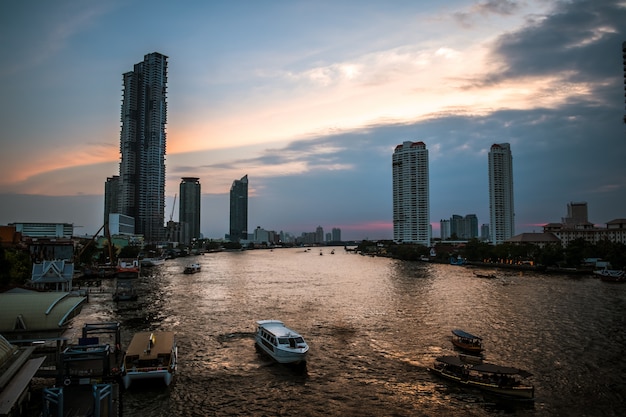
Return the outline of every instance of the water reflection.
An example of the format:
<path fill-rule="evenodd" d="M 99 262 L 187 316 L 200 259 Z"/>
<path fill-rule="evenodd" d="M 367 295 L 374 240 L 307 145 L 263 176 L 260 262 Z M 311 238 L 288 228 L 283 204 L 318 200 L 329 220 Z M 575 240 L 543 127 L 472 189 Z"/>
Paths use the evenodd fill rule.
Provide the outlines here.
<path fill-rule="evenodd" d="M 114 303 L 108 294 L 94 294 L 74 326 L 80 330 L 81 322 L 120 321 L 124 330 L 123 339 L 127 344 L 134 332 L 146 330 L 174 330 L 178 336 L 180 353 L 179 376 L 169 388 L 134 389 L 124 394 L 125 416 L 216 415 L 305 415 L 487 416 L 504 410 L 521 416 L 582 415 L 619 415 L 625 394 L 624 373 L 626 286 L 611 286 L 594 279 L 499 271 L 496 279 L 477 278 L 470 268 L 358 256 L 338 249 L 334 255 L 298 249 L 218 253 L 193 258 L 203 266 L 199 274 L 185 275 L 181 272 L 190 258 L 170 260 L 138 280 L 139 300 L 133 303 Z M 528 409 L 498 405 L 478 392 L 469 391 L 433 377 L 426 369 L 437 355 L 455 353 L 449 340 L 452 328 L 461 328 L 484 337 L 487 359 L 533 371 L 538 400 Z M 255 351 L 253 335 L 256 319 L 280 319 L 303 334 L 311 347 L 306 373 L 300 375 L 273 363 Z"/>

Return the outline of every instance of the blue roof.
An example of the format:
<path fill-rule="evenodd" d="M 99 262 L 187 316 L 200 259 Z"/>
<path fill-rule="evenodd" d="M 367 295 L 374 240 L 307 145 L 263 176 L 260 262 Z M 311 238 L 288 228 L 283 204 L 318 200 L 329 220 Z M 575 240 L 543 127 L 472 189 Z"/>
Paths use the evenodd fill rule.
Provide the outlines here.
<path fill-rule="evenodd" d="M 452 329 L 452 333 L 457 336 L 460 337 L 472 339 L 477 339 L 482 340 L 482 338 L 478 336 L 473 335 L 462 330 L 458 329 L 454 329 L 453 331 Z"/>

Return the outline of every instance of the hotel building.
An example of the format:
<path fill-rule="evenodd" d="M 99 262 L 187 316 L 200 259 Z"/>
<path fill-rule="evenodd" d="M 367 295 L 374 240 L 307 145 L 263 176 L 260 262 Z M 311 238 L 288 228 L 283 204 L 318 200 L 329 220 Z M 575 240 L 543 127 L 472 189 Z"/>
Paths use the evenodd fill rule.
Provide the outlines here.
<path fill-rule="evenodd" d="M 514 219 L 513 167 L 511 149 L 508 143 L 492 144 L 488 157 L 489 183 L 489 201 L 490 221 L 491 243 L 495 245 L 500 244 L 514 236 L 515 232 Z"/>
<path fill-rule="evenodd" d="M 430 247 L 430 227 L 429 220 L 430 216 L 429 197 L 429 179 L 428 152 L 423 142 L 416 142 L 406 141 L 396 147 L 392 157 L 393 179 L 393 238 L 395 242 L 421 244 Z"/>

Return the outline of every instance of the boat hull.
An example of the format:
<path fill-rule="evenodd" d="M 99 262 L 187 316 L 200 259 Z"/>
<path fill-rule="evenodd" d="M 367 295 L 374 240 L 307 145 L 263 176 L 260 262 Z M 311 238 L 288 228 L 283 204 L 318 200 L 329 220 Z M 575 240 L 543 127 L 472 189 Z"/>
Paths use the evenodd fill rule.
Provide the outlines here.
<path fill-rule="evenodd" d="M 136 381 L 155 380 L 162 380 L 166 386 L 169 386 L 173 380 L 174 372 L 168 369 L 152 370 L 144 370 L 138 369 L 138 370 L 126 372 L 122 377 L 122 381 L 125 389 L 129 388 L 132 382 Z"/>
<path fill-rule="evenodd" d="M 257 348 L 258 348 L 277 362 L 283 364 L 297 364 L 306 362 L 308 352 L 308 348 L 296 349 L 283 349 L 268 344 L 264 339 L 257 337 L 255 341 Z"/>
<path fill-rule="evenodd" d="M 453 373 L 447 372 L 443 369 L 439 369 L 431 366 L 428 370 L 441 377 L 465 386 L 475 388 L 502 396 L 518 399 L 534 399 L 534 387 L 526 385 L 515 386 L 511 387 L 503 387 L 496 384 L 482 382 L 475 380 L 466 378 Z"/>

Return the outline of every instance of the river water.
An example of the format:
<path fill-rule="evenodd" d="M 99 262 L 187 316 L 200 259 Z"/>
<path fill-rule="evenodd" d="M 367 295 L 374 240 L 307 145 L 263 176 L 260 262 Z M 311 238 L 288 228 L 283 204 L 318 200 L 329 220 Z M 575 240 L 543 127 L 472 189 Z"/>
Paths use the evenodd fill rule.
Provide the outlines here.
<path fill-rule="evenodd" d="M 409 262 L 357 255 L 337 246 L 333 255 L 329 249 L 288 249 L 216 253 L 167 261 L 165 265 L 149 269 L 136 283 L 140 294 L 138 302 L 112 302 L 113 280 L 103 282 L 103 293 L 93 293 L 67 335 L 77 339 L 84 322 L 120 321 L 124 346 L 136 331 L 169 330 L 176 332 L 179 349 L 178 375 L 170 388 L 159 385 L 132 387 L 123 393 L 123 416 L 489 416 L 505 414 L 515 416 L 617 416 L 626 413 L 626 285 L 605 283 L 593 278 L 498 270 L 496 279 L 477 278 L 471 268 L 439 264 Z M 483 337 L 488 361 L 524 368 L 532 373 L 537 399 L 531 404 L 502 404 L 475 391 L 461 388 L 428 373 L 427 368 L 436 356 L 455 353 L 450 342 L 451 329 L 460 328 Z M 254 344 L 255 320 L 278 319 L 302 334 L 311 347 L 305 372 L 275 363 L 255 351 Z M 182 274 L 185 264 L 199 261 L 203 271 L 193 275 Z"/>

